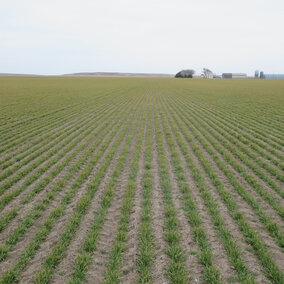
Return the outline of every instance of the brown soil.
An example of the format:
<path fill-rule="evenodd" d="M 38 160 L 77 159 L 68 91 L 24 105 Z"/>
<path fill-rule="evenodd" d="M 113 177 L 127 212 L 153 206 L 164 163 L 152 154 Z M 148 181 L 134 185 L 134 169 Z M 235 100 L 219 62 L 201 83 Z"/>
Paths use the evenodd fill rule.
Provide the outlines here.
<path fill-rule="evenodd" d="M 131 284 L 137 282 L 139 276 L 136 268 L 137 258 L 139 250 L 139 231 L 142 206 L 143 195 L 142 190 L 142 181 L 144 170 L 144 164 L 145 144 L 146 134 L 147 128 L 145 127 L 143 140 L 142 145 L 142 152 L 140 156 L 139 162 L 139 166 L 136 183 L 137 185 L 136 191 L 134 196 L 133 207 L 131 214 L 131 217 L 129 227 L 128 238 L 126 244 L 126 249 L 123 256 L 122 260 L 121 269 L 121 282 L 127 284 Z"/>
<path fill-rule="evenodd" d="M 41 246 L 36 255 L 30 263 L 26 270 L 22 275 L 22 279 L 30 279 L 33 274 L 40 269 L 42 262 L 56 243 L 60 236 L 57 232 L 62 232 L 69 219 L 73 212 L 75 208 L 77 203 L 81 197 L 86 191 L 88 186 L 91 182 L 94 175 L 100 167 L 104 160 L 107 154 L 110 150 L 120 132 L 119 130 L 118 132 L 92 171 L 92 172 L 83 184 L 81 185 L 79 190 L 70 204 L 69 204 L 64 216 L 60 218 L 52 232 L 56 233 L 54 234 L 51 233 L 46 240 Z M 115 156 L 110 165 L 106 173 L 105 178 L 102 182 L 103 186 L 109 179 L 112 171 L 113 171 L 119 155 L 125 142 L 127 135 L 126 133 L 122 142 L 116 152 Z M 79 244 L 81 244 L 83 234 L 80 230 L 82 226 L 85 228 L 90 228 L 83 222 L 81 226 L 75 235 L 79 234 L 76 244 L 79 237 Z M 94 197 L 93 202 L 99 200 L 101 197 Z M 69 254 L 75 253 L 71 248 Z M 70 271 L 65 274 L 71 275 L 71 271 Z M 93 212 L 89 210 L 88 212 L 91 213 L 91 218 Z M 96 194 L 102 194 L 99 190 Z M 59 270 L 59 274 L 63 274 L 62 271 Z M 71 245 L 71 247 L 73 243 L 73 238 Z M 73 269 L 70 266 L 69 269 Z M 123 126 L 121 124 L 120 128 Z M 128 131 L 131 129 L 129 127 Z"/>
<path fill-rule="evenodd" d="M 244 238 L 237 225 L 232 218 L 231 218 L 227 209 L 217 192 L 217 191 L 210 181 L 201 165 L 191 148 L 188 146 L 189 152 L 195 163 L 201 171 L 206 183 L 210 188 L 211 194 L 213 195 L 215 202 L 217 202 L 220 213 L 225 222 L 227 228 L 231 233 L 233 237 L 241 252 L 243 258 L 250 271 L 254 272 L 256 276 L 256 280 L 262 283 L 266 283 L 267 281 L 264 275 L 258 259 L 256 257 L 252 252 L 252 248 L 247 244 Z M 226 189 L 231 188 L 226 178 L 222 172 L 216 167 L 209 156 L 203 150 L 203 153 L 208 160 L 211 161 L 211 164 L 221 180 L 223 182 Z M 243 208 L 242 212 L 246 213 L 246 218 L 252 214 L 251 209 L 247 206 L 245 206 L 243 200 L 239 199 L 242 203 L 241 203 L 240 207 Z M 194 139 L 195 143 L 201 147 L 201 145 Z M 191 135 L 192 139 L 194 137 L 192 133 Z M 228 273 L 227 276 L 233 275 Z M 188 129 L 188 130 L 190 134 L 190 130 Z M 212 224 L 212 221 L 209 222 Z"/>

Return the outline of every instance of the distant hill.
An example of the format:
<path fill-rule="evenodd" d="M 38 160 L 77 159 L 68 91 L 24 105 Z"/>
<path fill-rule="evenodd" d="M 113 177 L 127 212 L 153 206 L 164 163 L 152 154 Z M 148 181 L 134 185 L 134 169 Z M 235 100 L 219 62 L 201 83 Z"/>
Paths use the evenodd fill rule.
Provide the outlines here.
<path fill-rule="evenodd" d="M 69 76 L 88 77 L 88 76 L 95 77 L 164 77 L 168 78 L 170 77 L 174 77 L 174 75 L 173 74 L 155 73 L 132 73 L 112 72 L 81 72 L 77 73 L 73 73 L 60 75 L 45 75 L 29 74 L 25 74 L 5 73 L 0 73 L 0 77 L 3 76 L 13 76 L 24 77 L 41 76 L 45 77 L 52 76 L 50 77 L 59 76 Z"/>
<path fill-rule="evenodd" d="M 171 74 L 155 73 L 130 73 L 112 72 L 82 72 L 78 73 L 65 74 L 62 76 L 88 76 L 107 77 L 171 77 L 175 76 Z"/>
<path fill-rule="evenodd" d="M 8 73 L 0 73 L 0 76 L 10 76 L 25 77 L 40 76 L 45 76 L 43 75 L 29 74 L 22 74 Z"/>

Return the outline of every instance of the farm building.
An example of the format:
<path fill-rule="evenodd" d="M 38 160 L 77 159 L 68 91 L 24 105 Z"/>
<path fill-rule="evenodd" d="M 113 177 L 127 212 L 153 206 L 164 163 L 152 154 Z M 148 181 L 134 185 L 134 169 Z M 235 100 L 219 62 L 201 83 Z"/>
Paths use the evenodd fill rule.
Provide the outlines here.
<path fill-rule="evenodd" d="M 263 77 L 260 78 L 267 79 L 284 79 L 284 74 L 263 74 Z"/>
<path fill-rule="evenodd" d="M 243 78 L 247 78 L 247 74 L 245 73 L 223 73 L 222 76 L 222 78 L 229 79 Z"/>
<path fill-rule="evenodd" d="M 214 77 L 214 75 L 212 71 L 206 68 L 203 68 L 203 74 L 202 72 L 201 77 L 209 79 L 213 79 Z"/>

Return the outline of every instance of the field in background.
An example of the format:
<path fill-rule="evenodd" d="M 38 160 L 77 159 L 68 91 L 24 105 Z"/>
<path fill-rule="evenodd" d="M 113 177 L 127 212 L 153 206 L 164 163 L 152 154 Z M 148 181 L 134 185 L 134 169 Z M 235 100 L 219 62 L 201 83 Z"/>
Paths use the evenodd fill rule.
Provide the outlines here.
<path fill-rule="evenodd" d="M 284 283 L 284 155 L 284 80 L 221 80 L 146 78 L 69 78 L 65 77 L 31 78 L 0 77 L 0 283 L 135 283 Z"/>

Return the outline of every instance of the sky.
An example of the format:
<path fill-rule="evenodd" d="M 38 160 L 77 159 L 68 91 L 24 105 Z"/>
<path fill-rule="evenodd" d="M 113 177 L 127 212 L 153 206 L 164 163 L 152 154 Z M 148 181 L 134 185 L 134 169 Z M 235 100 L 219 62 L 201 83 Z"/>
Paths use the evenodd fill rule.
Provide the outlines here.
<path fill-rule="evenodd" d="M 244 72 L 252 76 L 256 69 L 269 73 L 284 73 L 284 0 L 240 0 L 236 1 L 224 0 L 140 0 L 109 0 L 105 1 L 91 0 L 0 0 L 0 73 L 22 73 L 52 75 L 80 72 L 141 72 L 174 74 L 183 69 L 194 69 L 198 73 L 205 67 L 218 74 L 225 72 Z"/>

